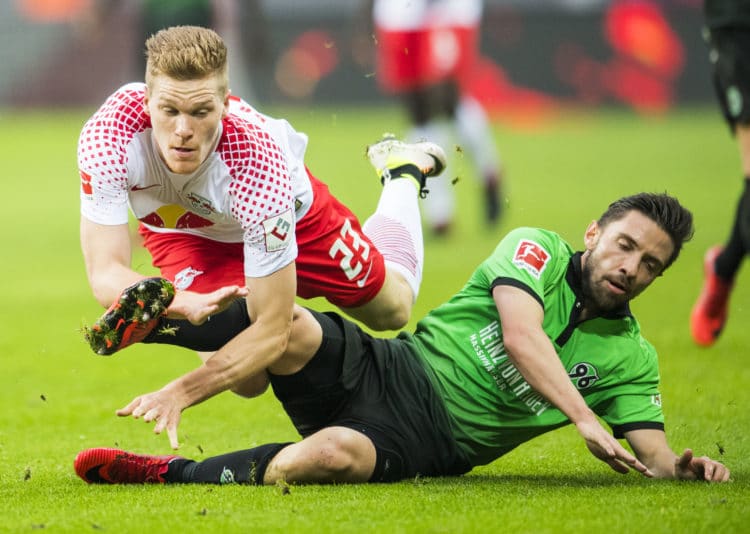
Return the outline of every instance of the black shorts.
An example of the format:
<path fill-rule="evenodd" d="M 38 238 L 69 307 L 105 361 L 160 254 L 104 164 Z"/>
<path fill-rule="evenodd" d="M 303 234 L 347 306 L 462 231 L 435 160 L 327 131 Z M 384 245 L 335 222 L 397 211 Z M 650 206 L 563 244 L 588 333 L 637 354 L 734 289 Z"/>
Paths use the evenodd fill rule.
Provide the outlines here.
<path fill-rule="evenodd" d="M 370 482 L 390 482 L 419 475 L 430 476 L 457 475 L 467 472 L 471 467 L 459 450 L 451 433 L 449 419 L 442 400 L 429 378 L 421 362 L 408 343 L 399 339 L 374 339 L 354 324 L 336 314 L 312 312 L 323 328 L 323 342 L 315 357 L 295 375 L 281 376 L 271 375 L 271 383 L 275 393 L 300 434 L 306 437 L 326 427 L 341 426 L 361 432 L 372 441 L 377 452 L 376 468 Z"/>
<path fill-rule="evenodd" d="M 735 124 L 750 124 L 750 31 L 733 28 L 721 28 L 705 32 L 710 51 L 709 56 L 713 70 L 713 82 L 715 91 L 720 103 L 723 114 L 733 132 Z"/>

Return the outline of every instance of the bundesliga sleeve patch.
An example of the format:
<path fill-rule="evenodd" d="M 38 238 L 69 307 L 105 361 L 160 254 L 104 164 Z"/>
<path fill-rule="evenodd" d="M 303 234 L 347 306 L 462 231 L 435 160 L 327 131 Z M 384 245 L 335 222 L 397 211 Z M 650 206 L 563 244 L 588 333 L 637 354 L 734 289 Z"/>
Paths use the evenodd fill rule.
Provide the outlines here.
<path fill-rule="evenodd" d="M 286 248 L 294 237 L 293 226 L 293 214 L 291 209 L 276 216 L 270 218 L 263 221 L 266 250 L 272 252 Z"/>
<path fill-rule="evenodd" d="M 527 239 L 522 239 L 519 243 L 516 249 L 513 260 L 513 264 L 519 268 L 525 270 L 538 279 L 539 279 L 547 264 L 551 256 L 542 246 L 535 242 Z"/>

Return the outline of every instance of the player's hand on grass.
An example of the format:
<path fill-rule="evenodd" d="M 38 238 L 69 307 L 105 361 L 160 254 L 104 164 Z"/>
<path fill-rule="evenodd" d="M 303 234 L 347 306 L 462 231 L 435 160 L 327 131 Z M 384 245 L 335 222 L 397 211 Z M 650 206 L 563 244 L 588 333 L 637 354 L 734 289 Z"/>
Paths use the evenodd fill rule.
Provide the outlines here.
<path fill-rule="evenodd" d="M 168 317 L 175 319 L 185 319 L 195 325 L 203 324 L 213 315 L 225 310 L 235 299 L 246 297 L 248 293 L 247 287 L 234 285 L 226 286 L 209 293 L 198 293 L 190 291 L 177 291 L 173 300 L 167 311 Z"/>
<path fill-rule="evenodd" d="M 138 396 L 126 406 L 116 411 L 117 415 L 122 417 L 131 416 L 136 419 L 142 418 L 147 423 L 155 422 L 154 433 L 159 434 L 166 430 L 172 448 L 176 450 L 179 446 L 177 431 L 181 418 L 181 412 L 186 407 L 177 395 L 170 390 L 168 386 L 158 391 Z"/>
<path fill-rule="evenodd" d="M 575 425 L 579 433 L 584 439 L 589 450 L 594 456 L 607 464 L 615 471 L 622 474 L 627 474 L 631 468 L 648 477 L 654 477 L 653 473 L 641 462 L 621 445 L 610 433 L 606 431 L 598 421 L 594 420 L 589 422 L 581 422 Z"/>
<path fill-rule="evenodd" d="M 730 472 L 724 465 L 705 456 L 695 458 L 691 449 L 685 449 L 681 456 L 675 461 L 675 477 L 679 479 L 698 480 L 703 480 L 711 482 L 725 482 L 729 480 Z"/>

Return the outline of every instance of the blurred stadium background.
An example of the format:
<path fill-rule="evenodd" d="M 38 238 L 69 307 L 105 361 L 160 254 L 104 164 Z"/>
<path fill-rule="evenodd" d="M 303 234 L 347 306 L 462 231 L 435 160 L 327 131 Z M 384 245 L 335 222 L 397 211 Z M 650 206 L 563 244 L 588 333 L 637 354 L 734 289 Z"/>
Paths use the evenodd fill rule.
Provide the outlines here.
<path fill-rule="evenodd" d="M 194 23 L 206 20 L 230 42 L 233 91 L 260 105 L 378 103 L 388 98 L 379 92 L 373 73 L 372 46 L 367 4 L 364 0 L 215 0 L 208 2 L 197 0 L 6 0 L 0 3 L 0 108 L 96 106 L 121 83 L 142 79 L 143 34 L 156 25 L 182 19 L 172 13 L 189 10 Z M 485 57 L 471 88 L 496 118 L 536 119 L 565 105 L 626 107 L 645 114 L 662 113 L 677 105 L 707 103 L 712 100 L 707 54 L 701 35 L 702 0 L 486 0 L 481 50 Z"/>

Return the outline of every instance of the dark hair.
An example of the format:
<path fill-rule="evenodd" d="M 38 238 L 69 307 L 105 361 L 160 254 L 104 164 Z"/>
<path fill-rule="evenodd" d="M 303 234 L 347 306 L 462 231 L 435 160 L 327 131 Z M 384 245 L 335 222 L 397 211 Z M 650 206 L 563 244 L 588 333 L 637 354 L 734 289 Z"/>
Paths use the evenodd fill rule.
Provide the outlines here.
<path fill-rule="evenodd" d="M 674 250 L 664 269 L 670 266 L 677 258 L 681 250 L 683 243 L 689 241 L 693 236 L 694 230 L 692 213 L 680 204 L 677 199 L 665 193 L 639 193 L 631 196 L 624 197 L 610 204 L 608 208 L 597 221 L 598 225 L 602 228 L 612 221 L 620 220 L 631 211 L 635 210 L 647 216 L 669 235 L 674 246 Z"/>

